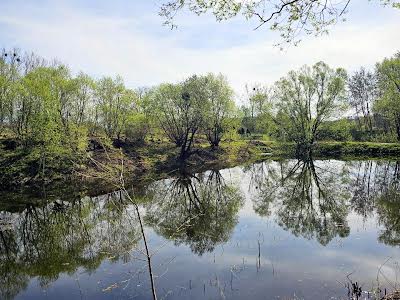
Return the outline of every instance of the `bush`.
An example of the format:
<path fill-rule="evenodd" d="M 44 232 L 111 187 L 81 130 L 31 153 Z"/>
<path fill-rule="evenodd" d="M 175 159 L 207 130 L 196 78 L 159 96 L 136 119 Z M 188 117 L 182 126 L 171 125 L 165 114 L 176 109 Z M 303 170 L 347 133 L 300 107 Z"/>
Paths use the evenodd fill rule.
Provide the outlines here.
<path fill-rule="evenodd" d="M 344 119 L 342 120 L 327 122 L 323 123 L 320 128 L 317 137 L 318 140 L 335 141 L 348 141 L 352 139 L 351 131 L 352 127 L 349 121 L 348 121 Z"/>
<path fill-rule="evenodd" d="M 144 114 L 137 113 L 139 114 L 130 115 L 129 117 L 126 124 L 125 131 L 125 136 L 128 140 L 135 141 L 144 142 L 145 139 L 149 131 L 150 127 L 146 118 Z"/>

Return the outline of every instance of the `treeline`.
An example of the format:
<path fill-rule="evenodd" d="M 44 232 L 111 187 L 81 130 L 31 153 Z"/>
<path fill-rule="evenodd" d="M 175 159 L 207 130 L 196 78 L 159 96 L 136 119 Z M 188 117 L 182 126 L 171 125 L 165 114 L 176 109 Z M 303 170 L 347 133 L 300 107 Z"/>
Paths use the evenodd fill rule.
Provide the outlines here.
<path fill-rule="evenodd" d="M 350 76 L 342 68 L 334 69 L 322 62 L 290 72 L 269 88 L 260 85 L 247 88 L 246 104 L 240 107 L 235 105 L 234 92 L 223 75 L 208 74 L 199 76 L 195 75 L 177 83 L 166 83 L 149 88 L 128 89 L 120 77 L 104 77 L 96 80 L 84 73 L 73 75 L 67 66 L 55 61 L 49 62 L 33 54 L 22 54 L 16 50 L 2 50 L 0 62 L 0 134 L 12 138 L 14 143 L 6 147 L 24 149 L 40 162 L 40 167 L 44 169 L 49 162 L 61 158 L 67 163 L 84 157 L 90 143 L 95 138 L 105 144 L 121 141 L 134 143 L 145 142 L 147 138 L 167 139 L 179 147 L 179 158 L 184 159 L 191 155 L 196 139 L 201 138 L 214 148 L 218 147 L 224 136 L 264 134 L 264 138 L 296 142 L 301 148 L 310 146 L 318 140 L 352 140 L 391 141 L 400 140 L 400 53 L 377 64 L 373 73 L 362 68 Z"/>
<path fill-rule="evenodd" d="M 105 144 L 118 141 L 143 142 L 148 134 L 166 137 L 180 148 L 180 158 L 184 159 L 190 155 L 195 136 L 202 133 L 213 147 L 218 147 L 222 137 L 231 127 L 230 123 L 235 117 L 235 103 L 233 99 L 234 93 L 224 76 L 210 74 L 203 76 L 192 76 L 181 82 L 174 84 L 161 84 L 157 87 L 132 90 L 126 87 L 121 77 L 104 77 L 96 80 L 83 73 L 73 76 L 67 66 L 56 62 L 47 62 L 33 54 L 21 56 L 17 51 L 2 51 L 0 62 L 0 129 L 3 134 L 13 135 L 16 142 L 15 146 L 37 152 L 43 167 L 47 159 L 63 157 L 77 158 L 87 150 L 89 139 L 93 137 L 100 139 Z"/>
<path fill-rule="evenodd" d="M 279 140 L 296 141 L 300 143 L 312 143 L 318 140 L 351 141 L 395 142 L 400 140 L 400 52 L 390 58 L 387 58 L 377 64 L 372 72 L 362 68 L 349 75 L 344 69 L 332 70 L 323 63 L 318 63 L 311 67 L 304 66 L 301 70 L 291 72 L 269 88 L 261 85 L 255 85 L 250 88 L 246 86 L 246 95 L 247 103 L 241 107 L 243 118 L 242 123 L 252 132 L 269 135 L 273 139 Z"/>

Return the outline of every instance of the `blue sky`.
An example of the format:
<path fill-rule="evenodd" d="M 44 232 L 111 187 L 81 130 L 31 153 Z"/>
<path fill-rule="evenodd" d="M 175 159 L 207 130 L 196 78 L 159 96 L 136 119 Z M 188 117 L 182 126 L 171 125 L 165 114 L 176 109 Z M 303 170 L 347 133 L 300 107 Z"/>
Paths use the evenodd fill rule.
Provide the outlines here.
<path fill-rule="evenodd" d="M 247 22 L 242 18 L 236 18 L 227 22 L 218 23 L 210 16 L 198 17 L 185 13 L 180 14 L 177 19 L 178 29 L 172 30 L 162 25 L 162 19 L 157 15 L 162 0 L 71 0 L 0 0 L 0 47 L 15 47 L 34 52 L 48 59 L 56 58 L 69 65 L 74 72 L 82 70 L 96 77 L 120 74 L 125 80 L 127 87 L 145 86 L 180 80 L 187 76 L 195 73 L 220 72 L 226 75 L 239 95 L 246 83 L 260 83 L 269 85 L 292 69 L 322 60 L 334 67 L 342 66 L 351 71 L 361 66 L 372 68 L 375 62 L 392 55 L 400 49 L 400 11 L 389 7 L 383 7 L 378 4 L 379 0 L 352 0 L 346 22 L 332 28 L 329 35 L 316 38 L 307 36 L 299 46 L 286 48 L 282 51 L 273 45 L 280 40 L 276 34 L 269 31 L 267 25 L 254 32 L 255 22 Z"/>

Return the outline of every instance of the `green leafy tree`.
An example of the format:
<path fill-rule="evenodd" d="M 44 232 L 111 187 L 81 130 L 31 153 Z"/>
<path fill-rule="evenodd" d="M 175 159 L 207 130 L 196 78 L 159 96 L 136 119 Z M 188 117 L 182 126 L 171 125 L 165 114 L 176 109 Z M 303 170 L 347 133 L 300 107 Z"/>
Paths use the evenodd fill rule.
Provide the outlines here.
<path fill-rule="evenodd" d="M 110 77 L 104 77 L 97 82 L 96 87 L 96 97 L 97 101 L 96 114 L 96 121 L 104 130 L 107 135 L 110 139 L 117 138 L 119 141 L 125 128 L 126 122 L 132 105 L 136 96 L 136 94 L 132 91 L 126 90 L 123 81 L 121 77 L 117 77 L 114 79 Z"/>
<path fill-rule="evenodd" d="M 206 87 L 207 99 L 203 99 L 208 102 L 205 113 L 205 132 L 209 142 L 212 147 L 218 147 L 224 133 L 228 132 L 232 123 L 228 121 L 233 117 L 235 106 L 233 99 L 233 91 L 230 87 L 225 77 L 221 75 L 215 76 L 209 73 L 206 77 Z"/>
<path fill-rule="evenodd" d="M 6 124 L 9 124 L 12 120 L 14 112 L 14 99 L 17 95 L 17 83 L 21 77 L 19 71 L 21 64 L 19 56 L 19 51 L 16 49 L 7 52 L 5 48 L 0 51 L 0 134 Z"/>
<path fill-rule="evenodd" d="M 55 157 L 70 157 L 74 152 L 74 155 L 86 149 L 86 132 L 81 132 L 76 126 L 71 126 L 70 119 L 70 114 L 68 108 L 73 92 L 73 87 L 68 69 L 62 66 L 56 67 L 43 67 L 35 69 L 26 75 L 23 80 L 23 89 L 24 97 L 28 97 L 32 108 L 30 113 L 31 117 L 24 122 L 26 127 L 24 130 L 27 134 L 26 138 L 29 144 L 40 150 L 40 164 L 43 171 L 48 164 L 52 162 Z"/>
<path fill-rule="evenodd" d="M 195 75 L 178 84 L 162 84 L 156 89 L 152 98 L 153 111 L 158 119 L 159 126 L 161 127 L 168 138 L 180 148 L 180 153 L 179 158 L 183 160 L 190 156 L 195 137 L 204 125 L 204 118 L 208 103 L 207 82 L 208 80 L 206 76 L 197 76 Z"/>
<path fill-rule="evenodd" d="M 324 63 L 320 62 L 310 67 L 305 66 L 299 71 L 291 71 L 287 76 L 283 78 L 275 84 L 275 89 L 274 100 L 278 111 L 275 120 L 288 138 L 296 142 L 300 153 L 311 148 L 317 137 L 321 124 L 325 121 L 337 116 L 345 107 L 345 84 L 346 74 L 343 69 L 338 69 L 334 70 Z"/>
<path fill-rule="evenodd" d="M 387 58 L 382 62 L 377 64 L 376 69 L 378 79 L 379 95 L 378 99 L 375 104 L 374 109 L 376 112 L 380 113 L 389 119 L 395 129 L 397 140 L 400 141 L 400 52 L 391 58 Z"/>

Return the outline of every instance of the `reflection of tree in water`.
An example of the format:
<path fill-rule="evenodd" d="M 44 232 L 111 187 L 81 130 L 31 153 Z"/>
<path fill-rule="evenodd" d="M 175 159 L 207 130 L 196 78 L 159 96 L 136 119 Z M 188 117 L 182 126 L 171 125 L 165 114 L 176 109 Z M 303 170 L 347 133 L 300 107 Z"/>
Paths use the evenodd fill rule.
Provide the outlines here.
<path fill-rule="evenodd" d="M 373 216 L 376 211 L 378 220 L 384 228 L 378 237 L 379 241 L 392 246 L 400 244 L 400 163 L 396 161 L 358 161 L 360 162 L 349 163 L 354 173 L 354 179 L 352 183 L 353 196 L 350 203 L 353 210 L 366 219 Z"/>
<path fill-rule="evenodd" d="M 399 167 L 399 163 L 392 161 L 357 161 L 359 162 L 347 163 L 353 170 L 354 179 L 351 184 L 352 186 L 353 196 L 350 202 L 353 210 L 366 219 L 372 216 L 375 210 L 376 204 L 376 199 L 389 190 L 398 179 Z"/>
<path fill-rule="evenodd" d="M 154 195 L 153 201 L 147 206 L 146 217 L 146 222 L 152 226 L 158 234 L 173 240 L 178 245 L 183 243 L 189 245 L 192 251 L 200 255 L 213 251 L 216 245 L 228 241 L 229 238 L 238 220 L 238 212 L 243 203 L 243 199 L 242 195 L 237 188 L 226 184 L 219 171 L 212 171 L 196 175 L 191 175 L 184 173 L 180 174 L 177 178 L 156 183 L 150 188 L 150 192 Z"/>
<path fill-rule="evenodd" d="M 355 172 L 355 179 L 352 184 L 353 188 L 353 195 L 350 201 L 351 207 L 355 212 L 362 216 L 366 219 L 372 216 L 374 211 L 375 205 L 372 196 L 371 198 L 372 192 L 371 190 L 374 182 L 373 173 L 376 169 L 375 164 L 371 161 L 361 161 L 359 162 L 351 163 L 353 168 L 352 168 Z"/>
<path fill-rule="evenodd" d="M 283 169 L 287 164 L 288 161 L 280 161 L 276 163 L 263 162 L 258 164 L 254 164 L 243 169 L 244 173 L 250 173 L 250 183 L 249 190 L 258 191 L 254 197 L 252 198 L 254 211 L 261 216 L 269 216 L 271 213 L 271 207 L 277 196 L 277 187 L 283 180 Z"/>
<path fill-rule="evenodd" d="M 42 287 L 46 286 L 51 282 L 57 280 L 60 273 L 73 274 L 79 267 L 83 267 L 88 272 L 94 271 L 100 264 L 103 259 L 112 257 L 112 260 L 129 259 L 128 251 L 139 241 L 138 229 L 134 222 L 125 209 L 125 204 L 120 200 L 115 200 L 120 197 L 115 194 L 100 198 L 85 199 L 81 201 L 67 202 L 54 202 L 44 207 L 29 206 L 17 216 L 16 224 L 13 229 L 0 231 L 0 299 L 12 299 L 22 290 L 26 288 L 30 278 L 37 276 Z"/>
<path fill-rule="evenodd" d="M 384 226 L 384 229 L 380 233 L 379 237 L 379 241 L 383 243 L 388 245 L 395 246 L 400 245 L 400 195 L 399 191 L 394 189 L 389 189 L 378 201 L 378 217 L 380 224 Z"/>
<path fill-rule="evenodd" d="M 254 209 L 261 215 L 269 215 L 273 209 L 277 218 L 277 223 L 285 229 L 290 231 L 296 236 L 302 236 L 309 239 L 316 238 L 322 245 L 326 245 L 336 236 L 346 237 L 349 233 L 349 227 L 346 220 L 348 212 L 346 201 L 350 196 L 348 189 L 344 188 L 343 183 L 348 179 L 348 170 L 344 167 L 339 168 L 338 164 L 321 161 L 316 163 L 312 160 L 282 161 L 278 163 L 270 162 L 270 166 L 264 168 L 270 174 L 265 182 L 260 185 L 258 196 L 254 198 Z"/>
<path fill-rule="evenodd" d="M 386 163 L 385 172 L 382 172 L 379 181 L 381 184 L 376 197 L 377 197 L 376 202 L 378 218 L 379 222 L 384 228 L 380 233 L 379 237 L 379 241 L 392 246 L 396 246 L 400 245 L 400 166 L 399 162 Z M 390 167 L 387 165 L 390 164 Z"/>

